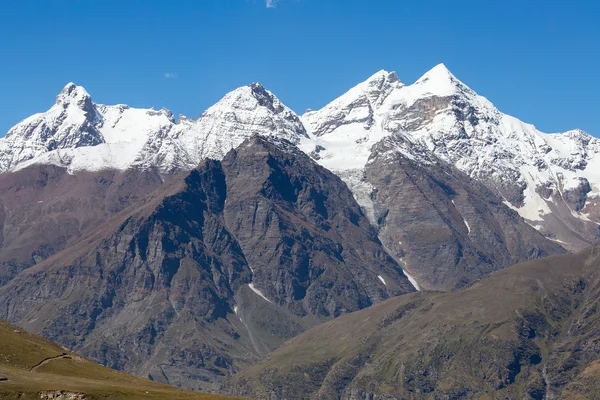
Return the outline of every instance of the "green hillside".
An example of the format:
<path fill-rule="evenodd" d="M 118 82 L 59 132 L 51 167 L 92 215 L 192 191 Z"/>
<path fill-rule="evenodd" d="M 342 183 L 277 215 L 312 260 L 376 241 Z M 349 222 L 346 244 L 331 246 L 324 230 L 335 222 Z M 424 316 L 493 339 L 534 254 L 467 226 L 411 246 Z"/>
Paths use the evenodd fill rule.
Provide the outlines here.
<path fill-rule="evenodd" d="M 43 399 L 56 398 L 57 393 L 62 392 L 63 396 L 57 398 L 80 399 L 183 399 L 209 400 L 228 399 L 223 396 L 204 394 L 186 391 L 133 376 L 104 367 L 83 358 L 42 337 L 30 334 L 15 326 L 0 320 L 0 399 Z"/>

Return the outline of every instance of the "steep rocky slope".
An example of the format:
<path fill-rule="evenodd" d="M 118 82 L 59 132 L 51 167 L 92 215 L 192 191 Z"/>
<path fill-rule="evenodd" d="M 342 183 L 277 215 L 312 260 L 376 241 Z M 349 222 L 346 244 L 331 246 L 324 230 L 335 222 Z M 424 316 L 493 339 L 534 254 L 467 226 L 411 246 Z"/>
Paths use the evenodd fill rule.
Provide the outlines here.
<path fill-rule="evenodd" d="M 312 329 L 291 340 L 258 364 L 237 374 L 224 385 L 224 390 L 263 399 L 357 399 L 362 398 L 385 399 L 446 399 L 469 398 L 492 399 L 590 399 L 599 397 L 598 376 L 600 329 L 598 308 L 600 300 L 600 247 L 595 247 L 580 254 L 561 255 L 533 261 L 496 272 L 461 290 L 451 293 L 421 292 L 393 298 L 364 310 L 341 317 Z"/>
<path fill-rule="evenodd" d="M 113 215 L 119 212 L 172 178 L 150 170 L 105 171 L 93 172 L 82 171 L 77 174 L 69 174 L 65 168 L 41 164 L 19 170 L 12 173 L 0 174 L 0 286 L 6 283 L 19 272 L 72 245 Z"/>
<path fill-rule="evenodd" d="M 288 142 L 274 143 L 256 136 L 228 154 L 222 162 L 208 160 L 181 181 L 173 180 L 115 216 L 76 244 L 22 272 L 0 289 L 0 315 L 109 366 L 164 382 L 195 389 L 214 389 L 221 379 L 277 347 L 285 340 L 326 319 L 369 306 L 382 300 L 414 290 L 397 263 L 385 252 L 373 229 L 345 185 L 334 175 L 318 165 Z"/>
<path fill-rule="evenodd" d="M 384 138 L 401 138 L 405 142 L 420 146 L 398 146 L 398 151 L 414 159 L 425 153 L 432 153 L 485 185 L 503 199 L 533 226 L 552 239 L 573 249 L 579 249 L 597 241 L 600 236 L 597 204 L 600 191 L 600 141 L 584 132 L 576 130 L 558 134 L 545 134 L 535 128 L 499 111 L 485 98 L 480 96 L 449 72 L 445 65 L 439 64 L 411 85 L 402 84 L 395 73 L 381 71 L 319 110 L 307 112 L 302 118 L 312 139 L 302 144 L 304 150 L 318 157 L 320 163 L 339 175 L 353 187 L 361 183 L 362 172 L 369 158 L 377 155 L 377 147 L 372 147 Z"/>
<path fill-rule="evenodd" d="M 402 139 L 385 138 L 373 147 L 374 156 L 367 162 L 363 179 L 371 184 L 372 196 L 365 202 L 379 228 L 379 237 L 389 253 L 397 259 L 419 288 L 433 290 L 453 290 L 493 271 L 527 260 L 560 253 L 564 250 L 558 245 L 549 241 L 527 223 L 514 211 L 504 205 L 501 198 L 481 183 L 470 178 L 456 168 L 432 155 L 425 153 L 416 159 L 397 151 L 398 147 L 407 145 Z M 419 144 L 409 144 L 412 149 L 418 148 Z"/>

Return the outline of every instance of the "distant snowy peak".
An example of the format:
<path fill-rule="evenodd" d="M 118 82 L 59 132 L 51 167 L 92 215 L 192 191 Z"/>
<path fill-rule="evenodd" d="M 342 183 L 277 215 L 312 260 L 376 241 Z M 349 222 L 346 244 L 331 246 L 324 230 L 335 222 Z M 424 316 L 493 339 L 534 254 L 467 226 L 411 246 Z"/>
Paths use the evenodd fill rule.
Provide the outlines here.
<path fill-rule="evenodd" d="M 420 78 L 412 85 L 414 89 L 424 95 L 433 95 L 442 97 L 447 96 L 451 96 L 455 94 L 459 91 L 473 91 L 456 78 L 447 68 L 444 64 L 438 64 Z"/>
<path fill-rule="evenodd" d="M 457 119 L 467 119 L 472 120 L 497 118 L 499 114 L 487 100 L 477 94 L 454 76 L 443 64 L 439 64 L 425 74 L 413 84 L 408 86 L 402 83 L 394 72 L 380 71 L 319 110 L 308 112 L 302 117 L 311 134 L 315 137 L 319 157 L 323 165 L 335 170 L 352 170 L 364 167 L 371 154 L 372 146 L 387 136 L 401 134 L 408 136 L 408 142 L 426 141 L 421 137 L 430 127 L 433 135 L 439 135 L 438 128 L 451 135 L 463 134 L 464 130 Z M 443 126 L 434 122 L 438 120 Z"/>
<path fill-rule="evenodd" d="M 383 70 L 378 72 L 365 81 L 352 88 L 347 92 L 318 111 L 310 111 L 304 114 L 302 118 L 312 134 L 316 136 L 322 136 L 334 131 L 342 126 L 350 126 L 357 124 L 368 130 L 374 123 L 375 110 L 383 103 L 390 94 L 404 86 L 400 81 L 395 72 L 388 72 Z"/>
<path fill-rule="evenodd" d="M 571 243 L 588 243 L 599 239 L 600 210 L 596 210 L 600 194 L 600 141 L 579 130 L 556 134 L 544 134 L 532 126 L 500 112 L 484 97 L 479 95 L 453 75 L 443 64 L 438 64 L 411 85 L 404 85 L 394 76 L 382 70 L 319 110 L 307 112 L 303 117 L 313 139 L 311 143 L 303 143 L 303 148 L 323 165 L 339 174 L 355 192 L 357 198 L 364 199 L 364 207 L 369 207 L 369 185 L 362 181 L 364 166 L 383 150 L 401 153 L 406 157 L 426 163 L 432 156 L 454 165 L 469 176 L 482 182 L 499 194 L 532 225 L 557 239 Z M 384 140 L 388 145 L 378 147 Z"/>
<path fill-rule="evenodd" d="M 76 86 L 74 83 L 70 82 L 63 88 L 56 98 L 56 104 L 65 108 L 72 104 L 85 111 L 92 111 L 93 104 L 91 98 L 89 94 L 84 88 L 80 86 Z"/>
<path fill-rule="evenodd" d="M 294 143 L 307 138 L 307 133 L 299 117 L 259 83 L 241 87 L 229 93 L 195 120 L 182 117 L 176 122 L 171 111 L 164 109 L 159 110 L 134 108 L 121 104 L 112 106 L 93 103 L 91 95 L 82 87 L 69 82 L 57 96 L 55 105 L 46 112 L 34 115 L 19 123 L 9 131 L 5 138 L 0 139 L 0 171 L 19 169 L 35 163 L 55 164 L 67 167 L 72 171 L 87 170 L 142 168 L 155 168 L 167 172 L 179 169 L 192 169 L 204 158 L 221 158 L 230 150 L 250 136 L 257 135 L 281 137 Z"/>
<path fill-rule="evenodd" d="M 204 158 L 222 159 L 227 152 L 241 144 L 246 139 L 255 135 L 283 138 L 297 144 L 302 138 L 308 139 L 306 131 L 299 117 L 276 97 L 259 83 L 255 83 L 237 89 L 227 94 L 218 102 L 205 111 L 197 120 L 186 124 L 177 134 L 177 138 L 183 147 L 187 149 L 191 159 L 196 165 Z"/>
<path fill-rule="evenodd" d="M 94 106 L 89 95 L 85 90 L 70 83 L 60 93 L 56 98 L 56 102 L 47 112 L 33 115 L 12 128 L 0 142 L 0 171 L 5 171 L 13 168 L 21 163 L 35 158 L 46 153 L 60 149 L 99 145 L 104 142 L 104 138 L 97 128 L 97 124 L 101 119 Z"/>

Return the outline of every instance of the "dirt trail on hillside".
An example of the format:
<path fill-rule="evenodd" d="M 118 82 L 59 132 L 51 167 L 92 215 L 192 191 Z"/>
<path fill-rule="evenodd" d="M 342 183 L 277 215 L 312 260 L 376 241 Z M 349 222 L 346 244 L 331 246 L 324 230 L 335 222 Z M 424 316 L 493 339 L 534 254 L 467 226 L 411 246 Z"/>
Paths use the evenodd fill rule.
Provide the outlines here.
<path fill-rule="evenodd" d="M 31 368 L 30 371 L 35 372 L 40 368 L 50 362 L 61 359 L 68 359 L 78 361 L 82 361 L 84 360 L 80 357 L 76 356 L 67 354 L 63 354 L 58 356 L 47 358 L 43 360 L 36 365 Z"/>

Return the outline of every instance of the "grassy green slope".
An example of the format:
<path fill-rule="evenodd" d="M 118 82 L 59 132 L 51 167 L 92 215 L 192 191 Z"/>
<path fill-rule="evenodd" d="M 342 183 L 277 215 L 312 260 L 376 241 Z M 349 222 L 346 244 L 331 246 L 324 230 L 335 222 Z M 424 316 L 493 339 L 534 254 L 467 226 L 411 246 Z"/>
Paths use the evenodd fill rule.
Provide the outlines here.
<path fill-rule="evenodd" d="M 41 337 L 30 334 L 15 326 L 0 320 L 0 399 L 40 399 L 40 394 L 45 392 L 64 391 L 70 393 L 85 394 L 85 399 L 183 399 L 211 400 L 226 399 L 224 396 L 210 395 L 186 391 L 133 376 L 104 367 L 83 358 Z"/>

